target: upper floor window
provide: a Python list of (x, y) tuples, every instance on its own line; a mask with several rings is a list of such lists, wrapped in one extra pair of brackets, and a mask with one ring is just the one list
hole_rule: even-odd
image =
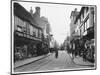
[(36, 32), (33, 32), (33, 37), (36, 37)]
[(22, 27), (18, 25), (17, 26), (17, 30), (21, 32), (22, 32)]
[(81, 17), (80, 19), (80, 25), (81, 23)]
[(39, 39), (41, 36), (41, 32), (42, 31), (38, 30), (38, 35)]
[(85, 26), (83, 22), (83, 32), (85, 32)]
[(85, 31), (87, 28), (87, 22), (84, 23), (85, 27)]
[(26, 27), (23, 27), (23, 32), (26, 33)]
[(88, 18), (87, 20), (87, 28), (89, 28), (90, 27), (89, 20)]
[(80, 29), (80, 37), (81, 35), (81, 27)]
[(89, 8), (90, 7), (86, 7), (86, 14), (88, 12)]
[(26, 23), (26, 30), (27, 34), (30, 34), (30, 24), (28, 23)]
[(81, 23), (83, 21), (84, 17), (84, 13), (82, 11), (81, 18)]
[(84, 12), (83, 10), (82, 16), (84, 19)]

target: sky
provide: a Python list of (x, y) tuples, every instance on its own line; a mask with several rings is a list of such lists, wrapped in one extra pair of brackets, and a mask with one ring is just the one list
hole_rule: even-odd
[(51, 33), (52, 33), (54, 38), (58, 43), (59, 45), (63, 43), (67, 36), (70, 35), (70, 17), (71, 11), (73, 11), (76, 7), (78, 12), (79, 10), (80, 12), (81, 6), (73, 5), (68, 5), (58, 4), (54, 4), (40, 3), (26, 2), (18, 2), (28, 11), (30, 11), (31, 6), (33, 10), (33, 14), (35, 11), (35, 7), (37, 7), (37, 6), (41, 8), (40, 13), (41, 18), (43, 16), (47, 18), (48, 18), (49, 24), (50, 22), (51, 29)]

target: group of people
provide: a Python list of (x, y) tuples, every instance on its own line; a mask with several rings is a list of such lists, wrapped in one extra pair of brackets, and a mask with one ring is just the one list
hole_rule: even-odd
[(67, 45), (67, 49), (68, 53), (72, 53), (73, 58), (77, 56), (78, 56), (82, 57), (84, 61), (89, 60), (95, 61), (94, 60), (94, 46), (91, 44), (94, 43), (94, 42), (91, 43), (91, 40), (87, 40), (83, 41), (85, 40), (78, 40), (80, 39), (73, 41), (68, 44)]

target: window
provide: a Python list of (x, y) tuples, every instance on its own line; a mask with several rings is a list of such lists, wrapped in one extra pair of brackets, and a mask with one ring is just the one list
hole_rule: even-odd
[(29, 34), (32, 35), (33, 35), (34, 27), (31, 25), (29, 25)]
[(40, 39), (40, 30), (38, 28), (38, 36)]
[(82, 34), (84, 32), (84, 28), (82, 24), (81, 30), (82, 28)]
[(78, 19), (78, 24), (77, 25), (81, 24), (80, 23), (80, 19)]
[(85, 22), (85, 31), (87, 28), (87, 22)]
[(30, 29), (27, 29), (27, 34), (30, 34)]
[(90, 7), (86, 7), (86, 14), (88, 12), (89, 8)]
[(21, 32), (22, 32), (22, 27), (18, 25), (17, 26), (17, 30)]
[(84, 28), (84, 33), (85, 31), (85, 24), (83, 24)]
[(26, 27), (23, 27), (23, 32), (26, 33)]
[(80, 37), (81, 35), (81, 27), (80, 29)]
[(36, 37), (36, 32), (33, 32), (33, 37)]
[(81, 30), (82, 34), (84, 32), (84, 28), (82, 24)]
[(80, 19), (80, 25), (81, 23), (81, 17)]
[(38, 29), (37, 28), (35, 29), (36, 37), (38, 37)]
[(83, 19), (82, 13), (81, 16), (81, 23)]
[(80, 35), (80, 30), (78, 30), (78, 35)]
[(84, 9), (84, 17), (86, 17), (86, 9)]
[(83, 12), (83, 19), (84, 17), (84, 10)]
[(87, 28), (89, 28), (89, 18), (87, 21)]
[(41, 35), (42, 33), (40, 29), (40, 31), (40, 37), (41, 39)]

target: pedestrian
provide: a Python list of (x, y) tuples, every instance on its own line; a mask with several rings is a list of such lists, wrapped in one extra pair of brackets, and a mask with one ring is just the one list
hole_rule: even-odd
[(55, 49), (55, 58), (58, 58), (58, 51), (59, 50)]
[(75, 56), (75, 43), (73, 42), (72, 46), (73, 44), (72, 49), (72, 57), (74, 60)]

